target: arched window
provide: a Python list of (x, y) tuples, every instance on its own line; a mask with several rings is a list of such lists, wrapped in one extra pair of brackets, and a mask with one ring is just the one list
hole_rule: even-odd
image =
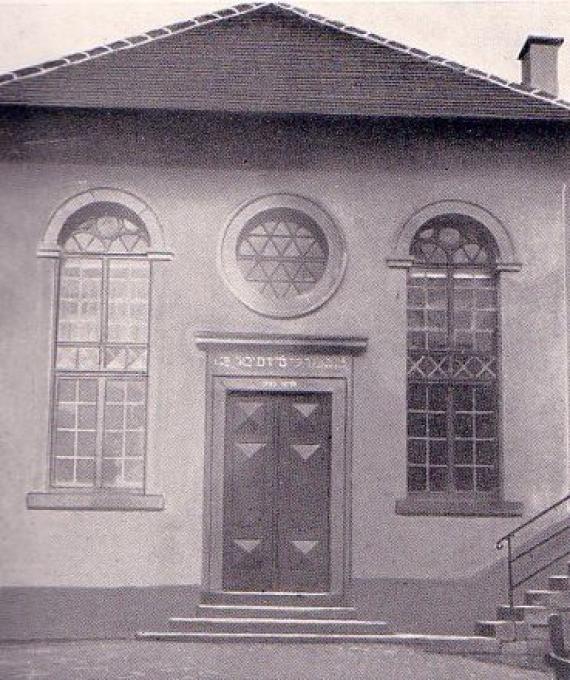
[(75, 212), (65, 223), (59, 234), (60, 255), (57, 294), (57, 312), (50, 477), (50, 486), (100, 490), (109, 489), (139, 492), (144, 490), (149, 329), (150, 263), (147, 257), (150, 241), (145, 225), (135, 212), (119, 204), (101, 202), (91, 203)]
[(410, 250), (414, 265), (409, 269), (407, 314), (408, 322), (408, 491), (410, 495), (470, 497), (493, 497), (499, 492), (498, 384), (498, 350), (497, 245), (488, 230), (473, 218), (458, 214), (450, 214), (429, 219), (415, 234)]

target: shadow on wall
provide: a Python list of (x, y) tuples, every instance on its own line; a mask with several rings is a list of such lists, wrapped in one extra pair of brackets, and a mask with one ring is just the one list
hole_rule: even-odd
[[(173, 616), (192, 616), (200, 599), (200, 587), (196, 585), (177, 586), (108, 588), (10, 587), (0, 589), (0, 640), (89, 639), (131, 639), (138, 630), (163, 630), (168, 619)], [(476, 621), (496, 619), (496, 606), (507, 603), (506, 564), (501, 560), (469, 579), (442, 581), (415, 579), (357, 579), (353, 582), (352, 595), (358, 618), (386, 620), (393, 632), (474, 635)], [(521, 588), (516, 600), (521, 601), (527, 588), (545, 588), (549, 574), (566, 574), (568, 558), (561, 558)]]
[[(504, 550), (499, 560), (467, 579), (443, 580), (401, 579), (355, 579), (352, 587), (354, 604), (362, 618), (387, 620), (394, 632), (470, 635), (475, 634), (476, 621), (497, 619), (497, 606), (508, 604), (507, 568)], [(526, 591), (532, 589), (547, 589), (548, 577), (555, 574), (567, 575), (569, 563), (565, 553), (567, 549), (567, 534), (563, 533), (541, 548), (537, 548), (528, 554), (513, 567), (513, 579), (524, 578), (540, 568), (545, 568), (515, 590), (514, 598), (515, 604), (523, 604)], [(522, 552), (533, 543), (518, 545), (518, 550)], [(554, 524), (547, 533), (555, 533), (560, 525)], [(546, 535), (541, 532), (533, 542)]]
[(0, 640), (84, 639), (111, 639), (132, 638), (137, 631), (143, 629), (162, 629), (170, 616), (192, 615), (198, 602), (200, 589), (198, 585), (186, 586), (95, 588), (35, 587), (28, 588), (12, 587), (0, 589)]

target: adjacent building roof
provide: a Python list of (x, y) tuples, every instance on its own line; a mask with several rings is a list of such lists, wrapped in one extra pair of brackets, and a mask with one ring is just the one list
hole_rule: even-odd
[(282, 3), (260, 2), (235, 6), (51, 61), (0, 76), (0, 106), (12, 105), (109, 109), (148, 109), (277, 113), (304, 113), (393, 117), (487, 118), (534, 120), (570, 120), (570, 104), (555, 96), (492, 75)]

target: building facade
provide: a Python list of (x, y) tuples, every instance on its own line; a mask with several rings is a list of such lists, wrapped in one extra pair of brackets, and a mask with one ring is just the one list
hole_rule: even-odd
[[(4, 597), (20, 614), (5, 627), (9, 636), (70, 632), (56, 612), (91, 611), (90, 620), (72, 626), (90, 634), (142, 627), (164, 612), (184, 613), (200, 596), (223, 603), (239, 592), (247, 602), (300, 602), (355, 606), (410, 630), (463, 632), (502, 598), (502, 567), (495, 546), (496, 539), (568, 492), (568, 349), (567, 260), (568, 104), (530, 82), (519, 86), (285, 6), (263, 3), (234, 8), (0, 78), (1, 139), (2, 343), (3, 576)], [(521, 55), (525, 65), (538, 47), (552, 57), (561, 41), (535, 38)], [(111, 624), (108, 608), (123, 612), (122, 624)]]

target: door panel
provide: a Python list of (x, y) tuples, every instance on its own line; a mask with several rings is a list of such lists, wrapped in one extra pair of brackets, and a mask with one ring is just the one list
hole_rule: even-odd
[(279, 415), (279, 477), (278, 524), (279, 590), (301, 592), (326, 592), (329, 588), (329, 537), (330, 449), (331, 419), (330, 394), (295, 394), (283, 401)]
[(329, 393), (246, 393), (234, 392), (227, 395), (225, 449), (223, 583), (225, 589), (264, 592), (326, 592), (330, 586), (329, 561), (331, 398)]
[(271, 589), (273, 573), (273, 557), (272, 500), (276, 458), (273, 440), (274, 407), (272, 401), (260, 393), (250, 395), (234, 393), (228, 395), (226, 410), (225, 471), (224, 496), (224, 563), (223, 574), (224, 586), (228, 589), (266, 591)]

